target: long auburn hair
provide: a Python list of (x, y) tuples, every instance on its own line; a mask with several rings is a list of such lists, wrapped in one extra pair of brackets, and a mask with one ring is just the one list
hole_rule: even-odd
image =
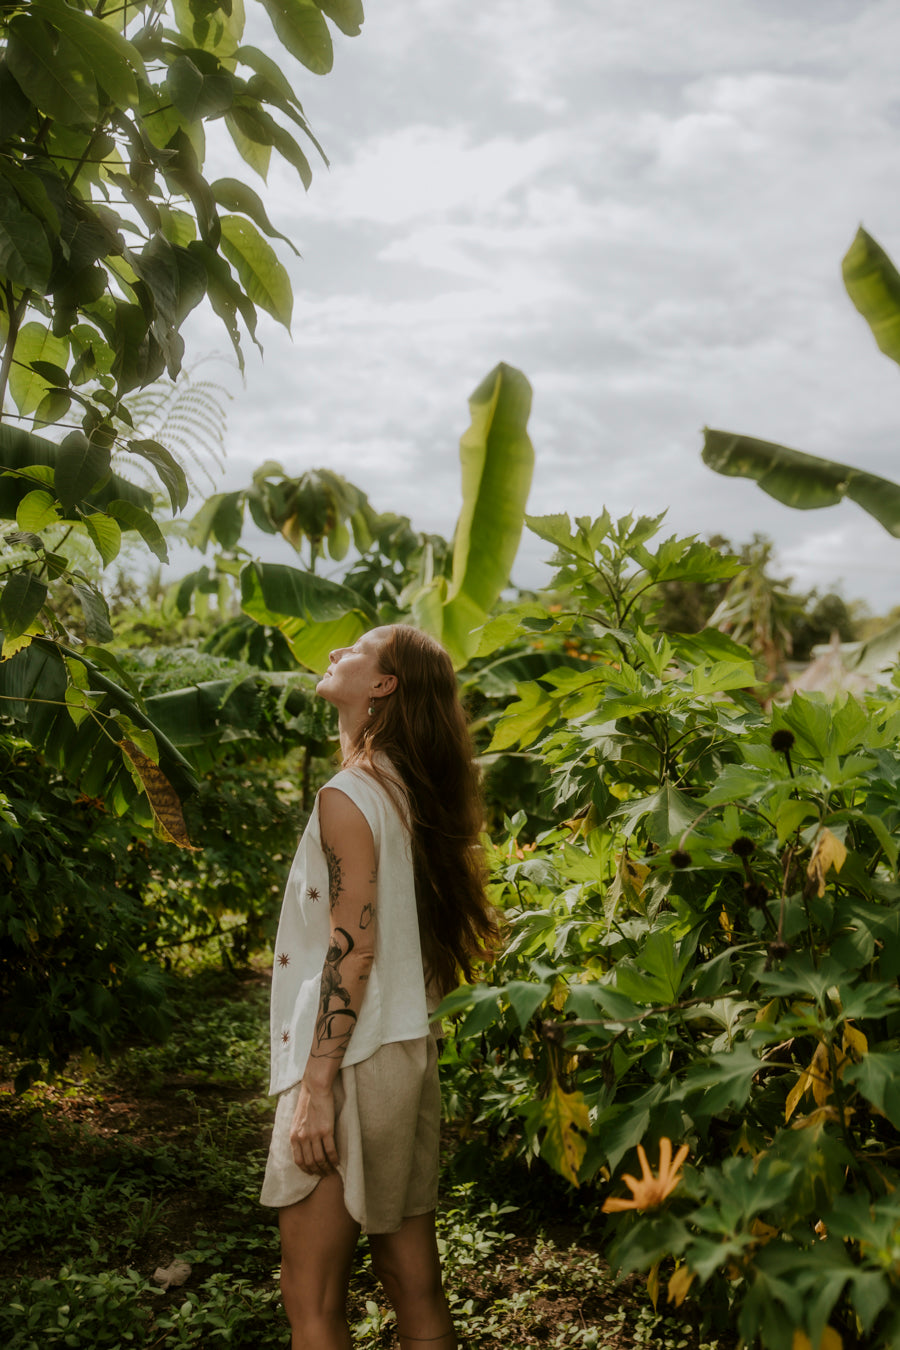
[(483, 859), (479, 839), (483, 817), (480, 788), (469, 733), (451, 660), (445, 650), (430, 636), (407, 625), (392, 625), (377, 654), (381, 671), (396, 676), (397, 686), (391, 695), (377, 699), (352, 758), (391, 790), (399, 786), (378, 762), (385, 756), (397, 774), (408, 805), (420, 936), (428, 979), (443, 995), (458, 984), (460, 975), (471, 980), (474, 962), (493, 954), (499, 942), (499, 928), (485, 893)]

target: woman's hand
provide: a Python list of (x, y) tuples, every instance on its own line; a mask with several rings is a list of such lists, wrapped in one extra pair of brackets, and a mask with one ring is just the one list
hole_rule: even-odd
[(308, 1174), (322, 1177), (330, 1175), (337, 1169), (338, 1157), (334, 1136), (335, 1111), (332, 1086), (322, 1087), (310, 1086), (304, 1080), (300, 1087), (298, 1100), (290, 1128), (290, 1140), (293, 1159), (300, 1170)]

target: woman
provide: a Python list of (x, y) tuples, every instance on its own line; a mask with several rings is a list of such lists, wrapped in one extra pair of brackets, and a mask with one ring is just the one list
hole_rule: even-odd
[(497, 932), (483, 889), (478, 838), (481, 822), (476, 773), (451, 661), (437, 642), (410, 627), (398, 625), (373, 629), (351, 647), (336, 650), (316, 691), (338, 708), (343, 768), (320, 792), (291, 869), (276, 944), (272, 1000), (272, 1091), (280, 1094), (261, 1202), (279, 1207), (282, 1254), (282, 1292), (292, 1331), (292, 1350), (349, 1350), (346, 1298), (351, 1264), (360, 1231), (368, 1232), (374, 1268), (396, 1312), (400, 1349), (453, 1350), (458, 1345), (443, 1290), (434, 1226), (440, 1109), (435, 1041), (427, 1019), (442, 997), (496, 941)]

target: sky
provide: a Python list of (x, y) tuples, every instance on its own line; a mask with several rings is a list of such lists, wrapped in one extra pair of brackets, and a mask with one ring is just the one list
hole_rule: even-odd
[[(535, 393), (529, 429), (536, 452), (531, 514), (667, 513), (667, 532), (727, 536), (737, 544), (762, 531), (776, 542), (778, 571), (801, 589), (838, 590), (880, 614), (900, 602), (900, 544), (852, 503), (810, 513), (784, 508), (747, 480), (718, 477), (700, 461), (703, 425), (754, 435), (900, 479), (897, 445), (900, 369), (883, 356), (843, 289), (839, 264), (861, 222), (900, 265), (900, 96), (896, 78), (900, 6), (889, 0), (372, 0), (360, 37), (335, 36), (334, 70), (320, 78), (295, 65), (266, 32), (254, 2), (252, 37), (287, 69), (331, 166), (315, 164), (311, 190), (273, 160), (267, 184), (221, 147), (222, 172), (242, 177), (262, 193), (273, 222), (297, 243), (302, 259), (280, 249), (295, 291), (292, 335), (262, 318), (263, 360), (248, 341), (244, 382), (225, 362), (208, 368), (231, 389), (224, 488), (243, 487), (263, 459), (279, 460), (289, 474), (326, 466), (363, 488), (376, 510), (402, 512), (419, 529), (451, 535), (459, 506), (458, 439), (469, 424), (467, 398), (500, 359), (524, 371)], [(520, 587), (541, 584), (548, 547), (526, 532), (512, 576)], [(201, 312), (190, 320), (189, 351), (196, 358), (229, 347), (218, 320)]]

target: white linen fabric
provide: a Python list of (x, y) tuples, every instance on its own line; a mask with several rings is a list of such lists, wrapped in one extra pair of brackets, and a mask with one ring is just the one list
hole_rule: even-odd
[[(441, 1108), (436, 1039), (433, 1032), (425, 1038), (385, 1044), (363, 1062), (342, 1068), (335, 1081), (335, 1142), (346, 1210), (366, 1234), (395, 1232), (407, 1217), (432, 1211), (437, 1205)], [(320, 1178), (301, 1171), (294, 1163), (290, 1141), (290, 1128), (300, 1089), (299, 1084), (280, 1095), (260, 1200), (263, 1205), (279, 1208), (304, 1200), (315, 1188)]]
[[(372, 831), (376, 863), (375, 957), (359, 1016), (342, 1061), (344, 1067), (363, 1061), (383, 1044), (419, 1038), (428, 1034), (428, 1012), (416, 905), (410, 831), (390, 791), (364, 769), (353, 767), (339, 771), (325, 787), (341, 790), (361, 811)], [(321, 978), (330, 936), (328, 869), (320, 840), (318, 796), (290, 870), (276, 939), (271, 1005), (271, 1062), (270, 1093), (282, 1093), (301, 1081), (312, 1044), (320, 998)]]

